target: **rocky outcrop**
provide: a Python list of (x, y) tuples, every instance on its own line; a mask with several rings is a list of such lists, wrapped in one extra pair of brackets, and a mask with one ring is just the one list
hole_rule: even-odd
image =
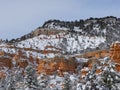
[(1, 71), (0, 72), (0, 80), (6, 77), (5, 74), (5, 72)]
[(115, 68), (119, 73), (120, 71), (120, 42), (118, 41), (117, 41), (111, 45), (110, 50), (110, 55), (111, 61), (115, 63)]
[(43, 73), (48, 74), (48, 75), (57, 73), (58, 75), (63, 76), (63, 73), (66, 72), (70, 72), (74, 73), (76, 70), (77, 65), (76, 61), (72, 58), (69, 58), (68, 60), (64, 58), (60, 57), (62, 58), (54, 58), (54, 60), (49, 60), (51, 61), (45, 60), (40, 60), (37, 70), (38, 70), (38, 73)]
[(4, 54), (4, 51), (0, 51), (0, 56), (4, 56), (5, 52)]
[[(99, 45), (97, 49), (108, 49), (112, 42), (114, 42), (116, 40), (120, 40), (120, 36), (119, 38), (120, 32), (120, 19), (116, 17), (110, 16), (106, 16), (108, 17), (98, 18), (90, 18), (85, 20), (73, 21), (67, 21), (53, 20), (49, 20), (44, 23), (42, 27), (39, 27), (31, 32), (19, 38), (10, 40), (9, 42), (14, 43), (18, 42), (31, 38), (38, 36), (42, 34), (43, 35), (55, 35), (61, 32), (63, 32), (71, 34), (71, 36), (77, 35), (80, 36), (80, 35), (93, 37), (97, 36), (98, 37), (102, 37), (106, 38), (106, 41)], [(87, 51), (92, 50), (88, 48)]]
[(116, 41), (118, 42), (113, 43), (110, 48), (110, 55), (111, 61), (115, 62), (116, 63), (120, 64), (120, 42)]

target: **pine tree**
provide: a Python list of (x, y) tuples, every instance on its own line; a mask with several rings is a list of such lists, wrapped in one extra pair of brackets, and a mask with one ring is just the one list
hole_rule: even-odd
[(5, 88), (5, 80), (6, 79), (2, 78), (0, 80), (0, 90), (5, 90), (6, 86)]
[(116, 70), (115, 69), (115, 64), (110, 62), (109, 60), (108, 65), (108, 66), (103, 67), (103, 71), (104, 70), (102, 74), (101, 72), (101, 81), (98, 83), (102, 86), (100, 87), (103, 87), (103, 89), (112, 90), (120, 90), (117, 88), (120, 88), (116, 85), (119, 83), (120, 83), (120, 76)]
[(42, 74), (39, 76), (39, 80), (38, 83), (42, 89), (43, 90), (47, 88), (48, 83), (49, 79), (48, 76), (44, 75), (46, 74)]
[(96, 71), (98, 67), (98, 66), (97, 62), (99, 61), (96, 62), (93, 67), (92, 70), (90, 70), (84, 80), (84, 82), (79, 84), (78, 88), (80, 88), (80, 90), (120, 90), (120, 88), (118, 84), (120, 83), (120, 76), (117, 71), (116, 71), (114, 67), (115, 67), (115, 64), (110, 61), (109, 58), (106, 60), (102, 60), (102, 62), (100, 62), (100, 66), (99, 67), (101, 68), (102, 72), (100, 74), (96, 74)]
[(7, 71), (9, 72), (6, 76), (6, 81), (5, 79), (6, 85), (6, 90), (15, 90), (15, 80), (13, 78), (14, 75), (11, 70)]
[(25, 69), (25, 75), (26, 73), (25, 78), (25, 90), (40, 90), (40, 87), (38, 87), (37, 76), (36, 77), (36, 72), (32, 64), (29, 64)]
[(85, 78), (86, 83), (85, 84), (85, 90), (97, 90), (99, 89), (95, 86), (97, 86), (97, 82), (95, 82), (97, 77), (95, 73), (96, 73), (97, 65), (97, 64), (96, 62), (93, 66), (92, 70), (90, 70)]
[(67, 73), (64, 77), (64, 83), (63, 81), (64, 85), (64, 86), (62, 90), (71, 90), (70, 82), (71, 82), (68, 74)]

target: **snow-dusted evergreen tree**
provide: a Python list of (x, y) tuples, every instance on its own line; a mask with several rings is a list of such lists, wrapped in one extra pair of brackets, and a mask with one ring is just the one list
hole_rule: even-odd
[(70, 82), (69, 74), (65, 74), (64, 77), (64, 83), (63, 81), (64, 86), (62, 90), (71, 90), (71, 84), (70, 86), (71, 80)]
[(20, 83), (24, 83), (23, 69), (19, 67), (13, 67), (12, 72), (13, 70), (14, 76), (13, 74), (13, 79), (15, 82), (15, 87), (14, 85), (15, 89), (16, 90), (22, 90), (23, 88), (23, 84)]
[(96, 79), (97, 77), (95, 73), (96, 73), (97, 66), (96, 62), (93, 66), (92, 70), (90, 70), (85, 78), (86, 84), (85, 82), (84, 89), (87, 90), (98, 90), (97, 85)]
[(5, 87), (6, 81), (5, 83), (5, 78), (1, 78), (0, 81), (0, 90), (6, 90), (6, 85)]
[(120, 74), (118, 74), (118, 73), (115, 69), (115, 64), (110, 61), (107, 62), (108, 66), (103, 66), (102, 70), (103, 68), (103, 71), (100, 76), (101, 78), (101, 80), (99, 82), (100, 87), (102, 87), (102, 90), (120, 90), (120, 86), (116, 86), (120, 83)]
[(25, 78), (24, 84), (25, 82), (25, 88), (24, 86), (25, 90), (41, 90), (39, 86), (38, 85), (37, 76), (36, 75), (36, 71), (33, 65), (31, 64), (29, 64), (25, 69), (25, 75), (26, 73)]
[(40, 76), (38, 78), (38, 83), (41, 88), (41, 90), (46, 90), (48, 85), (49, 79), (49, 77), (48, 76), (44, 74), (40, 74)]
[(13, 78), (14, 75), (11, 70), (7, 71), (9, 72), (6, 76), (6, 81), (5, 79), (6, 85), (6, 90), (15, 90), (15, 80)]
[(97, 71), (98, 66), (97, 62), (95, 63), (92, 69), (92, 70), (89, 71), (83, 82), (79, 83), (77, 87), (78, 88), (80, 88), (77, 90), (120, 90), (120, 87), (116, 85), (120, 84), (120, 76), (117, 71), (116, 71), (114, 67), (115, 67), (115, 64), (110, 61), (109, 58), (105, 60), (102, 60), (100, 68), (101, 68), (102, 72), (100, 74), (96, 74), (96, 69)]
[[(7, 69), (9, 68), (4, 69), (5, 73), (5, 77), (2, 81), (1, 84), (3, 89), (4, 86), (5, 88), (5, 90), (15, 90), (19, 87), (16, 85), (20, 82), (24, 83), (23, 82), (23, 76), (21, 71), (19, 67), (14, 67), (10, 69)], [(0, 90), (2, 90), (1, 87)]]

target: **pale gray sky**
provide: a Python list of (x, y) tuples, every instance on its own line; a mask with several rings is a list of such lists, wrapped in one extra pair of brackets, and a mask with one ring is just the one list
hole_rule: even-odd
[(120, 0), (0, 0), (0, 38), (6, 39), (6, 38), (10, 39), (19, 37), (30, 32), (36, 28), (40, 26), (46, 21), (50, 19), (54, 19), (65, 20), (69, 21), (74, 20), (85, 19), (91, 17), (101, 17), (113, 15), (114, 16), (120, 17)]

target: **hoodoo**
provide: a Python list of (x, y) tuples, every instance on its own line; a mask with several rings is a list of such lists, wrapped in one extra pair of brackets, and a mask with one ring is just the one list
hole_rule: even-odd
[(120, 42), (118, 41), (117, 41), (111, 45), (110, 50), (110, 55), (111, 61), (113, 61), (115, 63), (120, 64)]

